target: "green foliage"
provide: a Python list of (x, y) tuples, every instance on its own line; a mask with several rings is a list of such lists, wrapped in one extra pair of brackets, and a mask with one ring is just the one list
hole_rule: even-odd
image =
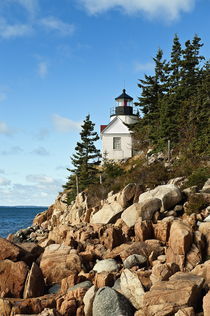
[(87, 115), (83, 123), (81, 133), (80, 131), (81, 140), (82, 141), (78, 142), (75, 148), (75, 152), (71, 158), (71, 161), (74, 168), (72, 169), (66, 169), (71, 173), (66, 184), (63, 187), (68, 190), (68, 195), (67, 203), (70, 204), (77, 194), (77, 189), (80, 192), (87, 188), (88, 185), (95, 183), (99, 183), (98, 170), (97, 166), (100, 164), (100, 159), (101, 155), (99, 150), (95, 147), (95, 143), (99, 138), (98, 134), (94, 130), (95, 125), (90, 119), (90, 115)]
[(186, 204), (186, 211), (185, 209), (186, 214), (190, 215), (194, 213), (198, 214), (206, 205), (205, 201), (202, 195), (198, 194), (191, 194), (187, 203)]
[(188, 178), (187, 184), (186, 184), (188, 187), (193, 186), (197, 186), (199, 190), (200, 189), (202, 188), (204, 184), (210, 176), (210, 172), (209, 168), (199, 168), (195, 170), (194, 170), (190, 176)]
[(124, 175), (124, 171), (117, 162), (109, 160), (106, 160), (103, 165), (102, 171), (102, 175), (105, 181), (109, 179), (113, 179), (122, 175), (123, 173)]
[[(141, 142), (143, 147), (142, 136), (146, 142), (146, 146), (151, 146), (159, 150), (164, 150), (167, 146), (168, 139), (170, 139), (173, 149), (178, 147), (184, 152), (186, 146), (192, 148), (187, 152), (203, 154), (207, 154), (208, 146), (210, 135), (210, 126), (209, 122), (210, 112), (210, 61), (204, 62), (204, 57), (200, 54), (200, 50), (203, 45), (200, 39), (196, 34), (192, 40), (186, 41), (183, 49), (176, 34), (172, 46), (170, 61), (163, 58), (163, 52), (159, 49), (154, 59), (155, 64), (154, 75), (145, 75), (144, 79), (139, 80), (138, 86), (141, 90), (141, 93), (136, 104), (140, 109), (144, 116), (132, 129), (134, 132), (135, 143), (139, 144)], [(185, 146), (180, 146), (184, 138)], [(187, 138), (191, 140), (187, 144)]]

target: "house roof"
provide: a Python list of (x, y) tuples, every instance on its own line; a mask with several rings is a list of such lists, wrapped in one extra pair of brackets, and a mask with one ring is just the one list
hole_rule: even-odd
[(122, 99), (127, 100), (133, 101), (132, 100), (134, 99), (132, 97), (127, 94), (126, 93), (126, 89), (123, 89), (123, 93), (119, 96), (114, 99), (117, 101)]
[(107, 126), (108, 125), (100, 125), (100, 132), (102, 132)]
[(130, 134), (132, 133), (123, 121), (117, 116), (101, 131), (101, 135), (106, 134)]

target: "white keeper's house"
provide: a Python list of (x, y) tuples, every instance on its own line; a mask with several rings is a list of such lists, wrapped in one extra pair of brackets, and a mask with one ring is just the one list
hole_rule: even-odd
[(102, 152), (103, 158), (114, 160), (119, 160), (132, 157), (134, 153), (132, 142), (132, 133), (129, 129), (128, 125), (136, 123), (139, 118), (139, 116), (133, 107), (133, 98), (127, 94), (124, 88), (122, 93), (119, 97), (115, 98), (116, 102), (116, 106), (111, 109), (110, 116), (110, 123), (107, 125), (101, 125)]

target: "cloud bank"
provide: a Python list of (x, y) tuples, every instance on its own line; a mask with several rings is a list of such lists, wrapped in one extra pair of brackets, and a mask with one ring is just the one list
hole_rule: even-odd
[(9, 24), (5, 19), (0, 17), (0, 37), (4, 39), (8, 39), (18, 37), (22, 37), (31, 34), (33, 30), (31, 26), (32, 25), (23, 24), (19, 23), (13, 24)]
[(0, 187), (1, 205), (49, 205), (53, 202), (59, 191), (61, 191), (62, 186), (63, 182), (61, 179), (55, 179), (49, 176), (43, 175), (29, 175), (25, 177), (30, 184), (11, 183), (11, 181), (6, 178), (0, 177)]
[(80, 130), (81, 126), (81, 122), (76, 122), (70, 119), (60, 116), (56, 114), (54, 114), (53, 117), (53, 123), (56, 130), (60, 132), (65, 133), (73, 131), (77, 131)]
[(2, 177), (0, 177), (0, 186), (6, 186), (10, 184), (12, 182), (10, 180)]
[(141, 12), (145, 14), (149, 17), (163, 16), (169, 20), (173, 20), (179, 17), (180, 13), (185, 12), (189, 12), (193, 8), (194, 4), (194, 0), (129, 0), (131, 1), (125, 0), (79, 0), (80, 2), (90, 14), (95, 14), (104, 12), (108, 10), (117, 8), (122, 10), (128, 14), (135, 14)]
[[(69, 36), (73, 34), (75, 30), (75, 26), (73, 24), (65, 22), (58, 18), (53, 16), (48, 16), (40, 17), (41, 13), (41, 10), (39, 6), (39, 0), (3, 0), (3, 4), (0, 0), (0, 38), (9, 39), (31, 35), (35, 33), (39, 28), (43, 31), (50, 31), (55, 33), (61, 36)], [(17, 16), (14, 15), (10, 20), (6, 13), (8, 9), (12, 12), (16, 12), (16, 7), (24, 13), (24, 21), (18, 21)]]

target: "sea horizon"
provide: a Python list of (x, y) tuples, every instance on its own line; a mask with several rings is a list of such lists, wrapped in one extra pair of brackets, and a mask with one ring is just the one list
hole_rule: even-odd
[(22, 229), (29, 227), (32, 225), (34, 217), (38, 214), (48, 209), (48, 206), (37, 206), (29, 205), (31, 206), (25, 205), (18, 205), (16, 206), (0, 206), (0, 235), (1, 237), (6, 238), (9, 234), (13, 234), (19, 230)]

